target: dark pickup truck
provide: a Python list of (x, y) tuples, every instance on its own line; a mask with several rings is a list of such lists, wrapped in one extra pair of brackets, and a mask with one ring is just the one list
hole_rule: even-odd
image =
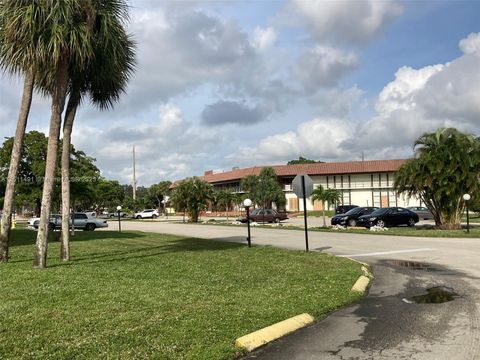
[[(266, 222), (272, 223), (271, 222), (279, 223), (281, 221), (288, 219), (287, 213), (282, 212), (278, 212), (272, 209), (253, 209), (250, 214), (250, 222), (257, 222), (259, 223)], [(246, 216), (245, 216), (237, 220), (243, 223), (247, 222)]]

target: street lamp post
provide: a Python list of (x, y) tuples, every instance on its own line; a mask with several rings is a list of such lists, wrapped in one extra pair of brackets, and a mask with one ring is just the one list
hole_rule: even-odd
[(252, 205), (252, 201), (248, 198), (243, 201), (243, 204), (246, 211), (247, 229), (247, 237), (248, 247), (251, 247), (251, 243), (250, 224), (250, 206)]
[(117, 206), (118, 222), (119, 232), (121, 232), (121, 211), (122, 207), (120, 205), (118, 206)]
[(470, 229), (469, 218), (469, 209), (468, 205), (469, 201), (471, 198), (470, 194), (467, 193), (463, 195), (463, 199), (465, 202), (466, 209), (467, 213), (467, 232), (468, 234)]

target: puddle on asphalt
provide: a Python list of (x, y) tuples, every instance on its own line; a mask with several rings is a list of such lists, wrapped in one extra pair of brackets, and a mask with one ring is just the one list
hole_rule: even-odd
[(437, 304), (452, 301), (458, 297), (459, 295), (453, 291), (453, 289), (448, 287), (442, 286), (432, 287), (427, 289), (427, 294), (423, 295), (414, 296), (408, 299), (403, 299), (403, 301), (407, 303), (430, 304)]
[(414, 270), (435, 271), (441, 271), (443, 270), (433, 267), (431, 264), (418, 262), (414, 261), (398, 260), (388, 260), (387, 263), (391, 265), (402, 267)]

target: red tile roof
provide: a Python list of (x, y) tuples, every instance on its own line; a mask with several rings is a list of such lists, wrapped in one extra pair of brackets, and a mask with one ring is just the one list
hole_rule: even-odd
[[(336, 175), (349, 174), (368, 173), (391, 172), (397, 171), (407, 160), (403, 159), (398, 159), (394, 160), (379, 160), (359, 161), (347, 162), (325, 163), (300, 164), (296, 165), (275, 165), (271, 166), (279, 177), (293, 177), (298, 174), (319, 175)], [(210, 183), (217, 183), (238, 180), (248, 175), (259, 175), (264, 166), (257, 166), (218, 173), (208, 173), (200, 178)]]

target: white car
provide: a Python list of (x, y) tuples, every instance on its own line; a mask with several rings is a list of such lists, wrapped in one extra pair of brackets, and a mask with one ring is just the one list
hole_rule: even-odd
[[(86, 213), (73, 213), (73, 224), (76, 229), (81, 229), (87, 231), (93, 231), (97, 228), (101, 228), (108, 227), (108, 224), (106, 220), (98, 219), (90, 214)], [(61, 215), (51, 215), (49, 222), (49, 230), (61, 229), (62, 224), (62, 220)], [(33, 221), (33, 228), (38, 229), (40, 219)], [(72, 223), (72, 219), (70, 219), (70, 226)]]
[(134, 218), (139, 219), (150, 218), (154, 219), (158, 217), (159, 215), (158, 211), (154, 209), (147, 209), (140, 212), (134, 214)]

